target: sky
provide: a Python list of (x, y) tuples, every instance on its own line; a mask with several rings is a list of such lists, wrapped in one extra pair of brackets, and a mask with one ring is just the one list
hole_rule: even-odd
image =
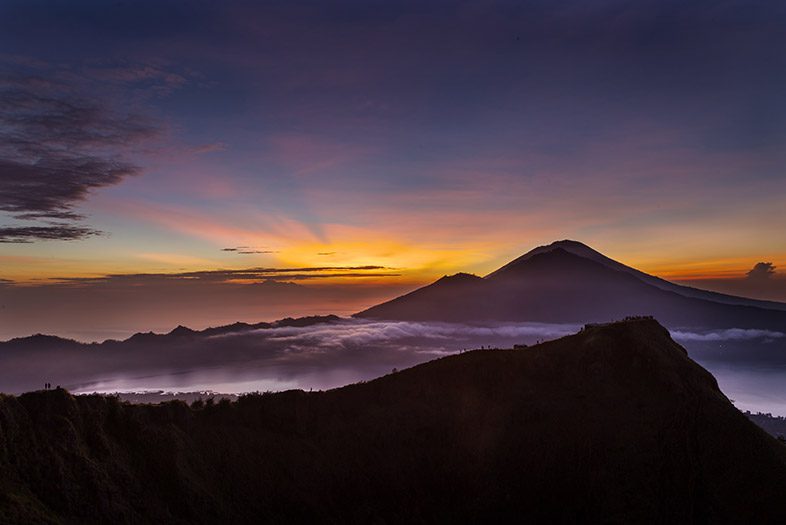
[(484, 275), (535, 246), (566, 238), (579, 240), (621, 262), (674, 281), (751, 297), (786, 301), (786, 53), (786, 4), (768, 1), (281, 2), (6, 0), (0, 2), (0, 337), (43, 331), (90, 339), (187, 324), (192, 326), (329, 312), (348, 314), (458, 270)]

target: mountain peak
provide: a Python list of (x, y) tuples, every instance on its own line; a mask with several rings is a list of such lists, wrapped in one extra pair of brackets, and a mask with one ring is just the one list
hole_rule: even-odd
[(570, 239), (562, 239), (564, 240), (555, 241), (548, 245), (548, 247), (575, 247), (579, 248), (592, 249), (587, 245), (579, 241), (574, 240)]
[(555, 241), (550, 244), (539, 246), (529, 251), (517, 258), (513, 260), (486, 276), (487, 278), (501, 274), (506, 272), (512, 268), (525, 262), (535, 256), (550, 252), (557, 250), (563, 250), (572, 254), (609, 265), (609, 263), (614, 263), (619, 264), (603, 255), (589, 246), (579, 241), (568, 239)]
[(196, 333), (195, 331), (187, 327), (182, 325), (178, 325), (177, 327), (170, 331), (167, 335), (174, 336), (187, 336), (192, 335)]
[(654, 315), (671, 326), (736, 327), (781, 330), (786, 326), (786, 304), (770, 303), (684, 287), (645, 273), (614, 260), (579, 241), (564, 238), (544, 246), (537, 247), (482, 278), (462, 273), (444, 277), (429, 285), (356, 314), (360, 317), (384, 319), (456, 322), (598, 322), (633, 315)]
[(438, 283), (446, 283), (450, 282), (454, 283), (463, 282), (472, 282), (476, 281), (481, 278), (476, 275), (468, 273), (462, 272), (450, 275), (445, 275), (436, 281)]
[(601, 264), (608, 268), (629, 274), (650, 285), (665, 291), (676, 293), (685, 297), (700, 299), (722, 304), (750, 306), (767, 309), (786, 311), (786, 304), (779, 302), (738, 297), (676, 284), (646, 273), (617, 261), (579, 241), (568, 239), (563, 239), (533, 249), (486, 276), (486, 278), (507, 272), (511, 267), (517, 266), (537, 255), (560, 249)]

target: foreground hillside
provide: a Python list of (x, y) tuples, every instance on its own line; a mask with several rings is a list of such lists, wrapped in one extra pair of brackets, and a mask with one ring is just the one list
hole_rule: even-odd
[(774, 416), (768, 413), (757, 413), (745, 412), (746, 417), (770, 434), (782, 441), (786, 444), (786, 417), (780, 416)]
[(713, 377), (690, 359), (657, 322), (644, 319), (593, 327), (574, 335), (526, 349), (477, 351), (437, 360), (366, 383), (315, 394), (298, 391), (241, 397), (236, 403), (191, 406), (176, 401), (159, 405), (132, 405), (99, 396), (73, 397), (61, 389), (0, 398), (0, 523), (136, 523), (447, 522), (546, 520), (581, 522), (774, 522), (786, 520), (786, 448), (746, 419), (718, 389)]

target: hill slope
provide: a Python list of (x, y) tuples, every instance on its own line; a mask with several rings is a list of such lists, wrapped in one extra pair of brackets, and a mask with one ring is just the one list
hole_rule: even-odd
[(578, 323), (606, 321), (632, 315), (653, 315), (670, 326), (687, 326), (786, 330), (786, 311), (761, 308), (747, 304), (729, 304), (683, 294), (654, 285), (631, 272), (618, 269), (609, 264), (578, 255), (561, 247), (547, 247), (516, 260), (484, 278), (468, 276), (456, 281), (454, 277), (445, 277), (433, 284), (356, 314), (360, 318), (404, 320), (465, 322), (492, 321), (531, 321), (565, 323)]
[(786, 520), (786, 448), (746, 419), (718, 389), (712, 376), (692, 361), (656, 321), (637, 320), (590, 328), (574, 335), (523, 350), (476, 351), (437, 360), (366, 383), (317, 394), (298, 391), (241, 398), (238, 402), (193, 408), (178, 402), (152, 406), (129, 405), (97, 396), (75, 398), (60, 390), (0, 398), (0, 522), (234, 523), (349, 522), (520, 522), (524, 520), (625, 523), (632, 522), (773, 522)]

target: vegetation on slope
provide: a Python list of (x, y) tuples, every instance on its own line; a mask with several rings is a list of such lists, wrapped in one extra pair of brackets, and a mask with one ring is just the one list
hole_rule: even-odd
[(627, 522), (771, 522), (786, 519), (786, 448), (746, 419), (718, 389), (713, 377), (692, 361), (655, 320), (636, 320), (589, 328), (576, 335), (521, 350), (474, 351), (438, 360), (368, 382), (326, 392), (290, 392), (243, 396), (236, 402), (133, 405), (103, 396), (72, 396), (62, 389), (0, 398), (0, 523), (128, 523), (457, 522), (537, 520)]

